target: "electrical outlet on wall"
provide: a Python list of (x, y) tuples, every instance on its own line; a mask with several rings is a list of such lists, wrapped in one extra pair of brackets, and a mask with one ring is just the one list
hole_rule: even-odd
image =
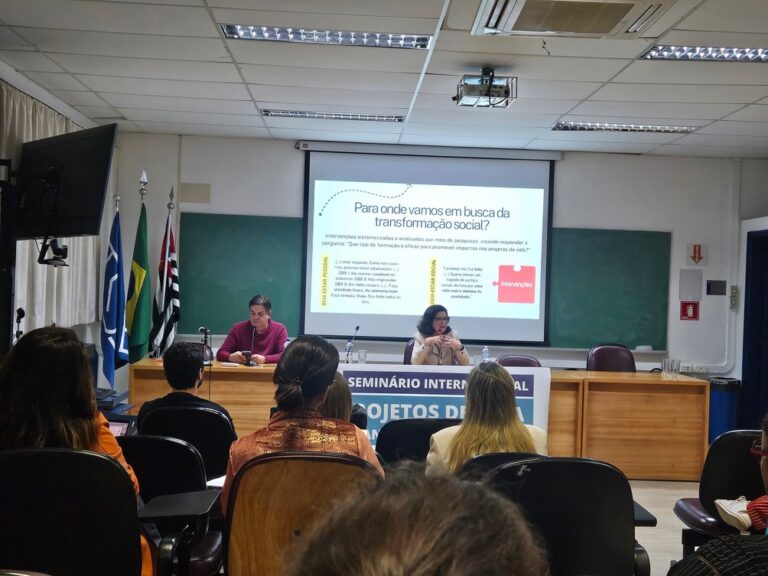
[(680, 372), (686, 372), (684, 373), (690, 372), (692, 371), (692, 367), (690, 363), (681, 362), (680, 367)]

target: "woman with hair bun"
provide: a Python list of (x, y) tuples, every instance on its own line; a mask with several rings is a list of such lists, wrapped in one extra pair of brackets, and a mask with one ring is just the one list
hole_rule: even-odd
[(318, 407), (325, 401), (329, 386), (334, 380), (339, 361), (338, 350), (328, 342), (319, 336), (300, 336), (291, 342), (279, 360), (273, 378), (276, 387), (275, 396), (278, 410), (270, 419), (267, 426), (234, 442), (231, 447), (227, 473), (221, 496), (222, 509), (226, 514), (228, 493), (235, 475), (242, 466), (253, 457), (273, 452), (286, 451), (312, 451), (347, 454), (362, 458), (373, 464), (383, 476), (383, 471), (365, 432), (347, 421), (324, 417), (318, 411)]

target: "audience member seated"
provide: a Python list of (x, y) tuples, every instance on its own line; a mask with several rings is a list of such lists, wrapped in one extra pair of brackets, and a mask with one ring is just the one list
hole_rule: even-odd
[[(70, 328), (46, 327), (30, 331), (19, 340), (6, 356), (0, 369), (0, 450), (31, 448), (67, 448), (100, 452), (117, 460), (128, 472), (137, 495), (139, 491), (138, 481), (132, 469), (127, 463), (106, 419), (97, 409), (93, 390), (92, 373), (86, 356), (76, 334)], [(148, 542), (142, 537), (141, 547), (142, 559), (142, 576), (151, 576), (154, 571)]]
[(347, 379), (340, 372), (336, 372), (333, 383), (330, 386), (325, 400), (318, 408), (318, 412), (328, 418), (334, 418), (351, 422), (359, 428), (363, 430), (367, 428), (367, 414), (363, 406), (359, 404), (352, 404), (352, 397)]
[(452, 477), (444, 476), (424, 477), (421, 467), (413, 464), (396, 468), (371, 491), (356, 492), (334, 506), (331, 512), (300, 538), (288, 572), (289, 576), (312, 574), (371, 576), (544, 576), (548, 574), (546, 558), (516, 505), (479, 484), (463, 483)]
[(547, 433), (539, 427), (523, 424), (520, 419), (516, 404), (514, 381), (504, 368), (493, 362), (483, 362), (472, 370), (468, 377), (465, 393), (465, 416), (462, 424), (445, 428), (432, 435), (427, 460), (426, 474), (450, 472), (455, 474), (467, 460), (482, 454), (497, 452), (524, 452), (547, 455)]
[[(764, 495), (748, 502), (743, 496), (736, 500), (715, 500), (715, 504), (723, 521), (741, 531), (753, 530), (765, 534), (768, 527), (768, 495)], [(752, 446), (751, 453), (760, 458), (760, 468), (766, 492), (768, 493), (768, 413), (762, 421), (762, 432), (759, 446)]]
[(270, 419), (267, 426), (234, 442), (231, 448), (225, 481), (222, 493), (222, 510), (227, 511), (227, 499), (233, 478), (240, 468), (251, 458), (267, 453), (283, 451), (314, 451), (349, 454), (370, 461), (383, 476), (383, 471), (365, 432), (348, 422), (322, 416), (317, 409), (325, 400), (330, 386), (334, 379), (339, 361), (339, 354), (335, 347), (321, 337), (315, 336), (302, 336), (297, 338), (288, 346), (278, 362), (273, 378), (276, 388), (275, 397), (278, 410)]
[(176, 342), (165, 353), (163, 357), (163, 368), (166, 379), (173, 391), (163, 397), (144, 403), (139, 411), (137, 419), (138, 428), (141, 429), (142, 423), (148, 414), (159, 408), (203, 407), (212, 409), (224, 415), (231, 424), (232, 420), (226, 409), (214, 402), (198, 397), (198, 391), (204, 377), (203, 354), (201, 344), (186, 342)]
[(271, 319), (271, 300), (268, 296), (256, 295), (249, 301), (249, 319), (235, 324), (228, 334), (224, 342), (217, 352), (217, 360), (233, 362), (243, 364), (248, 360), (242, 352), (250, 351), (254, 362), (258, 364), (271, 363), (277, 363), (284, 350), (288, 339), (286, 327), (282, 324)]
[(417, 326), (417, 331), (414, 335), (414, 344), (411, 363), (415, 365), (468, 365), (470, 361), (470, 355), (459, 339), (458, 332), (449, 326), (450, 319), (446, 308), (441, 305), (432, 305), (425, 310)]

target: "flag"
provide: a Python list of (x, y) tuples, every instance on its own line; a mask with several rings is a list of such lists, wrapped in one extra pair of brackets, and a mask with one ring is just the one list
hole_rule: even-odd
[(126, 320), (130, 344), (129, 357), (131, 363), (139, 361), (147, 354), (151, 319), (151, 289), (148, 272), (147, 225), (146, 209), (142, 202), (133, 254), (126, 307)]
[(150, 343), (154, 356), (160, 357), (173, 342), (179, 317), (180, 304), (179, 293), (178, 268), (173, 233), (172, 214), (169, 210), (162, 246), (155, 296), (153, 306), (153, 324), (150, 336)]
[(101, 344), (103, 357), (102, 372), (114, 390), (114, 373), (116, 369), (126, 364), (128, 360), (128, 337), (126, 327), (125, 309), (126, 305), (123, 274), (121, 235), (119, 213), (116, 210), (110, 235), (105, 268), (105, 274), (103, 290), (103, 307), (101, 333)]

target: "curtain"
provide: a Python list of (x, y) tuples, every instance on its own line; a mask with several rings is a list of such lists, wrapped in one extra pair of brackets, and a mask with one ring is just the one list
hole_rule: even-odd
[[(98, 322), (99, 250), (100, 242), (98, 236), (61, 239), (69, 246), (68, 267), (55, 267), (37, 264), (39, 241), (17, 241), (15, 280), (15, 307), (23, 307), (26, 312), (25, 331), (53, 323), (64, 327)], [(0, 158), (12, 158), (12, 168), (18, 170), (22, 146), (24, 142), (80, 130), (79, 126), (58, 112), (0, 80)]]

